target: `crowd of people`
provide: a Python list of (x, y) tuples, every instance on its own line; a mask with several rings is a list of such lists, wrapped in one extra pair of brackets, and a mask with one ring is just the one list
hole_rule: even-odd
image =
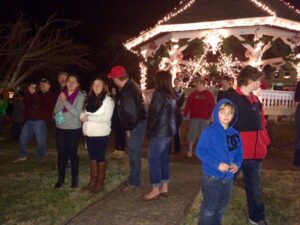
[[(178, 77), (173, 81), (170, 73), (166, 71), (158, 71), (155, 75), (155, 88), (149, 106), (146, 106), (140, 86), (129, 76), (124, 66), (118, 65), (111, 68), (107, 78), (112, 80), (114, 87), (108, 87), (104, 78), (96, 77), (92, 82), (86, 95), (80, 88), (79, 77), (75, 74), (63, 72), (58, 73), (57, 78), (59, 85), (56, 90), (51, 91), (51, 82), (46, 78), (41, 79), (38, 85), (33, 83), (29, 84), (24, 94), (15, 97), (12, 124), (12, 138), (19, 141), (19, 153), (14, 162), (20, 162), (27, 159), (27, 145), (34, 135), (37, 143), (37, 155), (40, 162), (45, 161), (47, 154), (47, 126), (51, 121), (55, 121), (55, 135), (57, 154), (57, 164), (58, 178), (54, 188), (60, 189), (64, 186), (66, 169), (69, 160), (71, 169), (71, 188), (77, 188), (79, 184), (79, 166), (78, 147), (80, 138), (83, 132), (90, 161), (90, 180), (82, 189), (95, 193), (100, 192), (104, 186), (106, 174), (106, 152), (111, 129), (115, 129), (115, 157), (122, 157), (127, 151), (130, 168), (128, 180), (122, 190), (124, 192), (136, 189), (141, 186), (141, 168), (142, 146), (145, 136), (149, 138), (148, 162), (149, 166), (149, 178), (152, 189), (142, 198), (147, 201), (168, 197), (171, 174), (169, 166), (169, 156), (171, 152), (177, 153), (181, 151), (180, 134), (180, 126), (184, 118), (190, 117), (187, 157), (192, 157), (194, 152), (202, 162), (202, 189), (203, 197), (199, 217), (199, 225), (221, 224), (223, 214), (230, 198), (230, 194), (235, 174), (239, 171), (243, 171), (248, 208), (249, 223), (262, 225), (267, 224), (265, 220), (265, 210), (260, 173), (263, 160), (267, 153), (267, 147), (270, 141), (265, 128), (266, 122), (262, 105), (253, 92), (260, 87), (262, 74), (255, 68), (248, 66), (241, 71), (237, 78), (237, 88), (233, 89), (233, 80), (225, 76), (221, 79), (221, 89), (215, 97), (206, 87), (204, 81), (200, 79), (195, 80), (196, 89), (188, 95), (185, 103), (185, 93), (181, 85), (181, 81)], [(0, 135), (7, 105), (7, 101), (0, 86)], [(173, 138), (175, 144), (171, 146)], [(195, 142), (199, 139), (195, 148)]]

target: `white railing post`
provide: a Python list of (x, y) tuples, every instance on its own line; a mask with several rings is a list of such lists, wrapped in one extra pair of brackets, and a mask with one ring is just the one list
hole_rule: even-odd
[(278, 117), (279, 116), (290, 116), (294, 115), (296, 105), (294, 101), (294, 92), (286, 91), (265, 90), (259, 90), (254, 94), (256, 94), (262, 103), (264, 107), (265, 115)]

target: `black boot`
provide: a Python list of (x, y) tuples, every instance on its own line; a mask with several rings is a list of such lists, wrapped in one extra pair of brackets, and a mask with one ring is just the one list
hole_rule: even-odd
[(58, 172), (58, 180), (56, 184), (55, 183), (55, 188), (58, 189), (62, 187), (64, 183), (65, 179), (65, 165), (64, 161), (58, 160), (57, 166)]
[(71, 186), (69, 187), (73, 188), (77, 188), (79, 184), (79, 181), (78, 176), (76, 177), (72, 177), (72, 178)]
[(60, 177), (59, 178), (56, 184), (55, 183), (55, 188), (58, 189), (59, 189), (63, 186), (64, 182), (64, 178)]

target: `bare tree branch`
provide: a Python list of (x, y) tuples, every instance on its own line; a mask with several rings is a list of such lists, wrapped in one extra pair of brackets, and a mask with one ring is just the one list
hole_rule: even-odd
[(2, 83), (9, 89), (17, 85), (37, 71), (42, 70), (50, 70), (63, 68), (67, 66), (77, 66), (90, 71), (96, 67), (89, 59), (92, 53), (86, 46), (77, 43), (67, 36), (66, 31), (71, 28), (77, 26), (80, 22), (69, 20), (55, 18), (55, 14), (49, 17), (45, 24), (41, 25), (34, 25), (21, 14), (15, 23), (10, 25), (0, 25), (0, 82)]

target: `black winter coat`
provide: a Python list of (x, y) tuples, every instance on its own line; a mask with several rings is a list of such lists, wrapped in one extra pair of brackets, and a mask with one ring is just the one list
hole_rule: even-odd
[(128, 81), (120, 91), (119, 93), (119, 97), (117, 101), (117, 109), (119, 116), (121, 122), (125, 130), (133, 130), (137, 125), (139, 123), (147, 119), (147, 115), (143, 98), (141, 90), (137, 83), (135, 82), (131, 79), (128, 80)]
[(159, 91), (155, 91), (151, 100), (151, 102), (149, 106), (148, 116), (147, 131), (147, 135), (149, 138), (154, 137), (172, 137), (176, 132), (176, 99), (173, 99), (166, 96), (163, 92)]

